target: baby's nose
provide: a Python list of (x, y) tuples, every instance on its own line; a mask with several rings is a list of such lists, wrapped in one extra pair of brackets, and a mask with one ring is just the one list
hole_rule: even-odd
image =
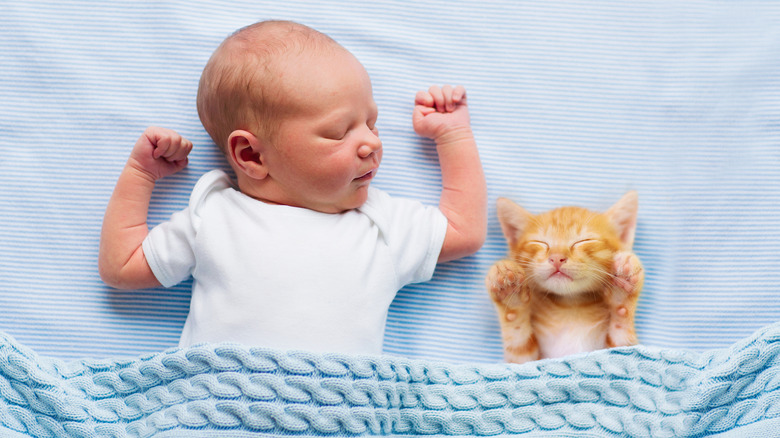
[(377, 136), (373, 135), (366, 139), (362, 145), (358, 148), (358, 153), (361, 158), (367, 158), (371, 156), (375, 152), (382, 147), (381, 140)]
[(374, 152), (375, 150), (376, 149), (368, 145), (363, 145), (359, 147), (358, 153), (361, 158), (367, 158), (371, 156)]

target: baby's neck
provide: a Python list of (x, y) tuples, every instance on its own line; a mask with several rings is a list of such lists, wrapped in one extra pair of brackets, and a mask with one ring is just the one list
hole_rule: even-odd
[(313, 211), (329, 214), (339, 214), (352, 209), (340, 209), (333, 205), (309, 205), (303, 202), (297, 202), (277, 187), (271, 179), (255, 180), (244, 176), (238, 175), (238, 190), (243, 194), (257, 201), (270, 205), (276, 205), (307, 209)]

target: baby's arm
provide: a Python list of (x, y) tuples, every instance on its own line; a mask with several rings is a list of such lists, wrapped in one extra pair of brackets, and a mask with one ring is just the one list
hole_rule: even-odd
[(147, 218), (148, 209), (155, 182), (159, 179), (177, 172), (186, 166), (188, 156), (193, 144), (170, 129), (151, 127), (144, 132), (136, 143), (118, 180), (105, 212), (102, 229), (99, 256), (99, 273), (104, 282), (111, 286), (122, 289), (133, 289), (159, 286), (160, 284), (150, 269), (143, 252), (142, 243), (148, 233)]
[(442, 191), (440, 199), (439, 208), (448, 220), (448, 226), (444, 243), (439, 256), (439, 263), (464, 257), (478, 251), (484, 242), (487, 230), (487, 194), (486, 183), (477, 148), (471, 129), (465, 90), (461, 85), (455, 88), (449, 86), (439, 87), (433, 86), (427, 92), (421, 91), (417, 93), (413, 118), (414, 129), (419, 135), (433, 139), (436, 143), (442, 174)]

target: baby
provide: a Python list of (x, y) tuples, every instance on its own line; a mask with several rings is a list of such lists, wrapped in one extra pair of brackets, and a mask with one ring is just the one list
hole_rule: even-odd
[(239, 30), (220, 44), (203, 71), (197, 97), (198, 112), (205, 128), (224, 153), (236, 175), (236, 185), (219, 169), (205, 174), (195, 185), (187, 208), (149, 231), (145, 220), (155, 181), (183, 169), (193, 144), (167, 128), (148, 128), (135, 144), (106, 209), (101, 238), (99, 266), (102, 279), (112, 287), (127, 289), (174, 285), (193, 276), (191, 305), (179, 345), (227, 341), (284, 349), (380, 354), (388, 307), (399, 289), (406, 284), (430, 280), (437, 263), (461, 258), (479, 250), (486, 236), (486, 184), (470, 125), (465, 90), (461, 87), (433, 87), (416, 95), (412, 123), (417, 134), (435, 140), (440, 163), (443, 187), (438, 208), (394, 197), (370, 186), (382, 159), (382, 145), (376, 126), (377, 110), (368, 73), (350, 52), (322, 33), (293, 22), (267, 20)]

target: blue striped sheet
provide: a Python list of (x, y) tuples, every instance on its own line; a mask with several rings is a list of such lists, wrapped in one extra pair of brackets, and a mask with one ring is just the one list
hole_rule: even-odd
[(476, 255), (440, 266), (432, 281), (402, 289), (391, 309), (386, 336), (386, 352), (414, 357), (495, 363), (502, 355), (495, 314), (482, 285), (485, 272), (507, 251), (495, 215), (494, 199), (504, 195), (537, 212), (569, 203), (604, 210), (630, 188), (640, 193), (640, 215), (635, 248), (648, 271), (637, 317), (638, 334), (645, 345), (702, 350), (726, 346), (779, 318), (780, 201), (780, 4), (773, 1), (722, 2), (500, 1), (425, 2), (203, 1), (161, 2), (5, 2), (0, 5), (0, 328), (42, 354), (66, 358), (141, 354), (175, 345), (188, 307), (189, 283), (169, 289), (115, 292), (102, 285), (97, 275), (96, 258), (103, 209), (132, 144), (147, 125), (163, 125), (180, 131), (197, 145), (187, 170), (159, 183), (150, 212), (150, 223), (158, 223), (185, 204), (190, 188), (201, 174), (224, 163), (199, 124), (193, 102), (200, 70), (217, 44), (234, 29), (261, 19), (278, 18), (297, 20), (329, 34), (358, 56), (372, 76), (386, 154), (375, 185), (397, 195), (437, 203), (439, 177), (433, 145), (415, 137), (410, 121), (413, 93), (432, 84), (457, 83), (467, 86), (473, 125), (489, 184), (490, 218), (488, 242)]

